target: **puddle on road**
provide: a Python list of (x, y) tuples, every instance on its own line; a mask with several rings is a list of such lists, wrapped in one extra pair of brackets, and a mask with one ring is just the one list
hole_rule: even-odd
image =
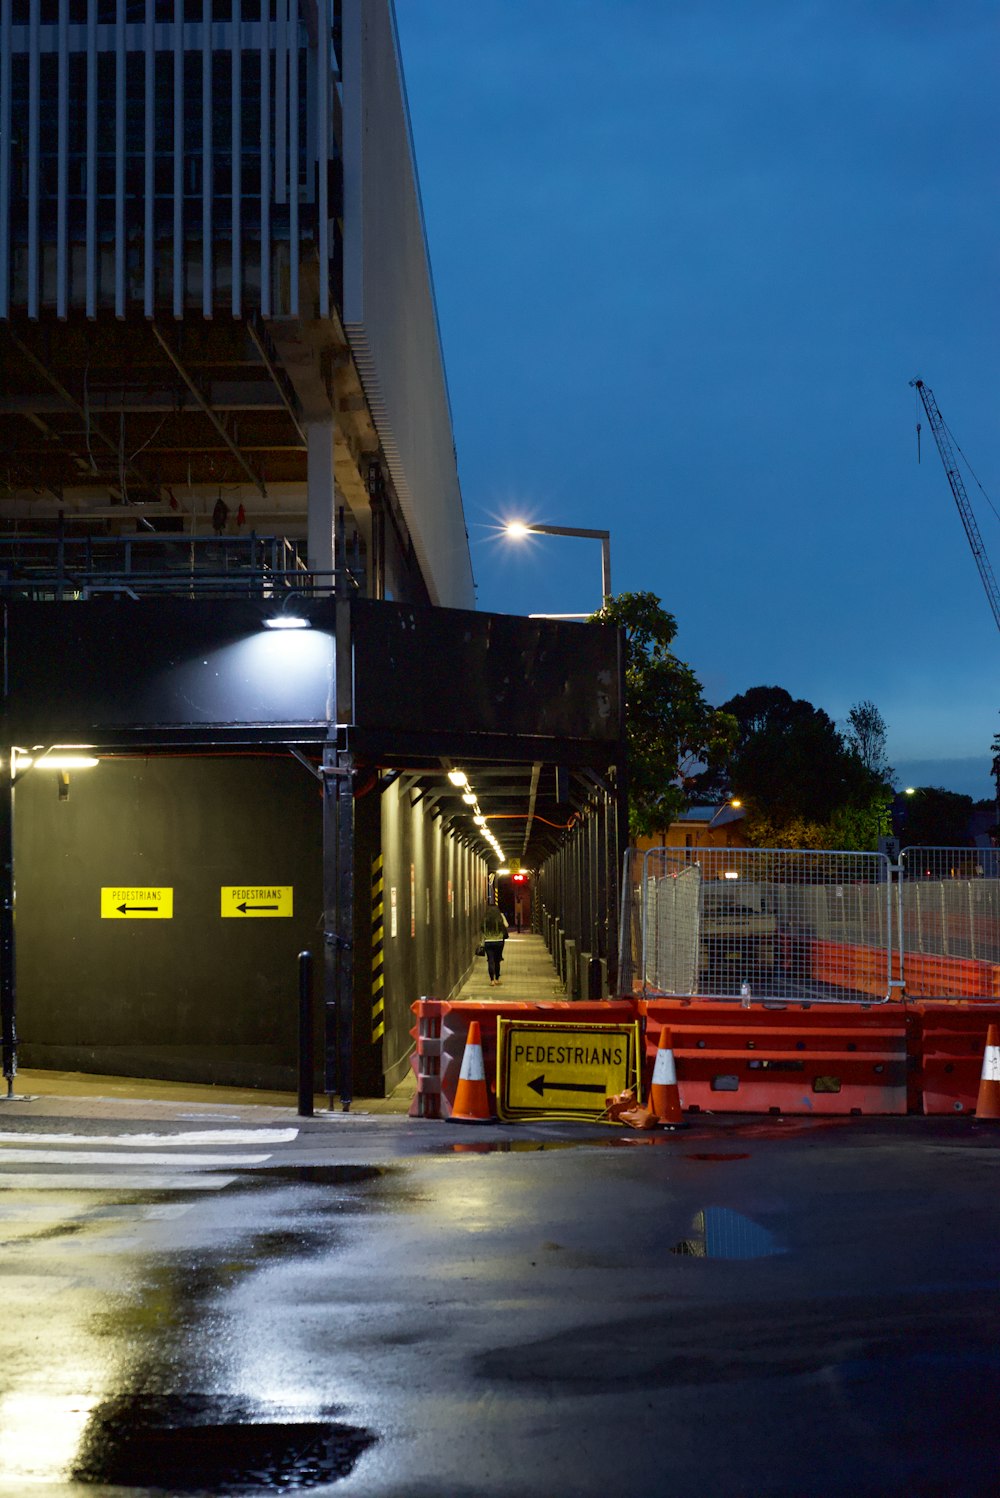
[(73, 1476), (80, 1483), (158, 1490), (176, 1494), (194, 1493), (247, 1494), (268, 1490), (295, 1492), (326, 1485), (349, 1475), (364, 1451), (378, 1439), (370, 1430), (330, 1420), (261, 1420), (223, 1400), (170, 1397), (124, 1396), (93, 1410)]
[(776, 1255), (785, 1251), (775, 1235), (747, 1216), (730, 1208), (710, 1207), (698, 1212), (693, 1219), (691, 1234), (677, 1243), (670, 1251), (674, 1255), (735, 1260), (746, 1260)]

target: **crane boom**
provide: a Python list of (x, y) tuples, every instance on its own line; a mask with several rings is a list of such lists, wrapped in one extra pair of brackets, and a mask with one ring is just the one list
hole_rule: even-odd
[(909, 382), (918, 392), (928, 419), (939, 453), (997, 625), (1000, 630), (1000, 593), (959, 468), (953, 447), (932, 390), (919, 377)]

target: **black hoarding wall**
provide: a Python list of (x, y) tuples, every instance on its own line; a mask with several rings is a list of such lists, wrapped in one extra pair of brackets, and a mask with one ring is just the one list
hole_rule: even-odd
[(405, 1075), (413, 1043), (409, 1032), (415, 1022), (410, 1007), (420, 997), (450, 998), (471, 970), (485, 900), (487, 871), (484, 862), (467, 847), (444, 833), (438, 822), (427, 815), (419, 801), (414, 805), (395, 781), (382, 795), (384, 954), (386, 1028), (383, 1043), (383, 1068), (390, 1087)]
[[(18, 1000), (21, 1065), (285, 1089), (296, 1087), (297, 953), (311, 947), (322, 966), (322, 824), (320, 785), (299, 762), (278, 752), (272, 756), (122, 758), (71, 774), (68, 799), (59, 800), (57, 774), (30, 770), (16, 787), (15, 821)], [(140, 911), (158, 902), (160, 914)]]

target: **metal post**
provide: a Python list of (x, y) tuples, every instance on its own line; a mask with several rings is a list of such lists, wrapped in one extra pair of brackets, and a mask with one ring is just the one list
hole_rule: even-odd
[[(2, 1071), (7, 1083), (7, 1098), (13, 1097), (13, 1081), (17, 1068), (16, 997), (14, 906), (14, 846), (13, 841), (14, 789), (9, 756), (6, 764), (0, 765), (0, 1045), (2, 1049)], [(7, 755), (13, 753), (8, 746)]]
[(340, 935), (337, 952), (337, 986), (340, 1094), (342, 1110), (348, 1112), (353, 1098), (353, 1035), (354, 981), (353, 938), (354, 914), (354, 785), (353, 761), (350, 756), (340, 756), (339, 771), (336, 783), (338, 806), (338, 924)]
[(325, 919), (324, 976), (325, 1043), (325, 1087), (332, 1112), (334, 1093), (339, 1094), (343, 1111), (348, 1111), (353, 1098), (353, 1016), (354, 834), (354, 781), (352, 757), (327, 746), (323, 759), (324, 813), (324, 843), (323, 866)]
[(312, 1117), (314, 1110), (313, 1094), (314, 1084), (312, 953), (306, 949), (298, 955), (299, 988), (298, 1077), (298, 1116)]

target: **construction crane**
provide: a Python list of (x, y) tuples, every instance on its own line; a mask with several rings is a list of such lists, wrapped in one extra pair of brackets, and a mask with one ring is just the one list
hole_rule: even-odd
[(954, 448), (932, 390), (918, 377), (909, 383), (919, 393), (938, 450), (997, 625), (1000, 630), (1000, 593), (959, 468)]

